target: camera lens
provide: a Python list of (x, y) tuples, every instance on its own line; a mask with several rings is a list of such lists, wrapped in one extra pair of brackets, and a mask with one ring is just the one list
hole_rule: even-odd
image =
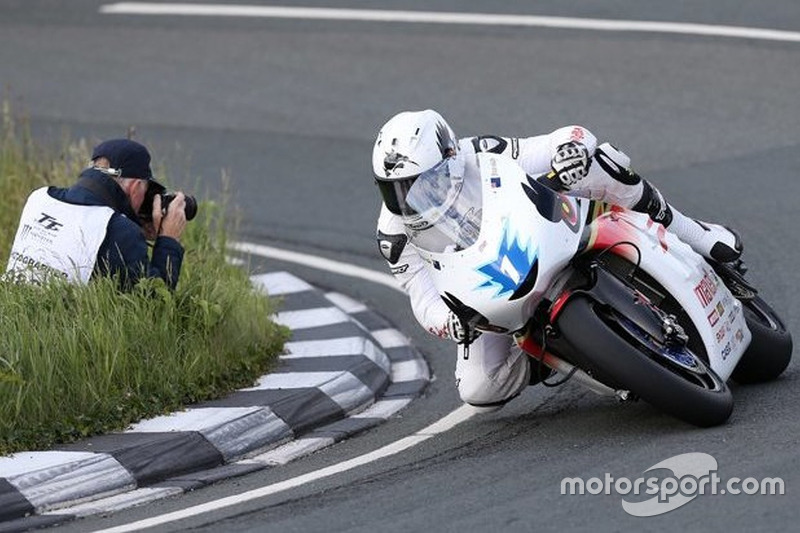
[[(194, 219), (197, 213), (198, 206), (195, 197), (185, 194), (185, 205), (184, 210), (187, 222)], [(165, 216), (169, 205), (176, 196), (174, 193), (162, 194), (162, 199), (161, 204), (162, 208), (162, 212)]]
[(187, 221), (194, 219), (197, 213), (197, 208), (198, 208), (196, 200), (193, 196), (187, 195), (185, 197), (185, 213)]

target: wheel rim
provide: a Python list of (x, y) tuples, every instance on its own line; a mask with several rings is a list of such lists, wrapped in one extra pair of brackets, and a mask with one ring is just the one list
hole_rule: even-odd
[(668, 346), (659, 342), (629, 319), (621, 316), (608, 317), (613, 322), (619, 326), (619, 330), (645, 354), (653, 361), (693, 384), (709, 391), (721, 391), (724, 387), (724, 383), (709, 368), (704, 361), (685, 346)]

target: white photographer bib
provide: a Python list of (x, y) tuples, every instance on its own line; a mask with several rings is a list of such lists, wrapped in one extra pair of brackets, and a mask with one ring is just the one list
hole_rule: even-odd
[(52, 198), (45, 187), (33, 192), (29, 197), (24, 208), (8, 262), (7, 271), (13, 273), (14, 279), (35, 283), (42, 282), (53, 276), (60, 277), (72, 282), (87, 283), (94, 269), (99, 248), (105, 238), (109, 221), (114, 212), (109, 206), (89, 206), (69, 204)]

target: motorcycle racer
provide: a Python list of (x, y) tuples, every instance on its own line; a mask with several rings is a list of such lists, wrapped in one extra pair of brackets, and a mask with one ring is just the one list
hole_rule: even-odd
[(448, 158), (452, 158), (451, 171), (460, 172), (460, 178), (469, 179), (478, 170), (470, 162), (478, 151), (508, 155), (529, 175), (535, 177), (549, 187), (566, 194), (602, 201), (649, 215), (653, 221), (661, 224), (701, 255), (723, 262), (736, 261), (743, 250), (740, 239), (734, 232), (722, 226), (690, 219), (667, 202), (659, 191), (631, 169), (629, 156), (608, 143), (597, 144), (597, 139), (590, 131), (579, 125), (565, 126), (550, 133), (524, 138), (514, 138), (485, 135), (459, 139), (439, 112), (428, 110), (399, 112), (381, 128), (374, 145), (372, 157), (373, 174), (383, 199), (377, 227), (378, 245), (394, 276), (409, 296), (416, 319), (429, 333), (458, 342), (458, 356), (455, 373), (457, 387), (462, 401), (483, 410), (495, 410), (520, 393), (527, 386), (538, 382), (550, 375), (550, 370), (525, 354), (508, 335), (465, 330), (459, 318), (440, 297), (427, 271), (425, 263), (408, 243), (409, 235), (426, 229), (420, 217), (405, 203), (406, 195), (418, 176)]

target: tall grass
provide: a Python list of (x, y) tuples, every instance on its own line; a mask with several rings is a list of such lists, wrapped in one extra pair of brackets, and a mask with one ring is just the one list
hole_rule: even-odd
[[(274, 304), (252, 289), (246, 272), (225, 262), (225, 253), (228, 230), (223, 206), (202, 201), (198, 217), (189, 223), (182, 239), (186, 252), (178, 287), (173, 293), (159, 280), (144, 280), (131, 292), (120, 292), (112, 279), (98, 279), (83, 287), (56, 281), (43, 286), (0, 283), (0, 455), (22, 450), (45, 449), (51, 445), (124, 427), (141, 418), (169, 412), (189, 403), (218, 397), (234, 389), (252, 384), (257, 377), (268, 371), (282, 349), (289, 331), (273, 322)], [(37, 145), (4, 108), (0, 166), (0, 244), (3, 269), (24, 202), (30, 191), (44, 184), (70, 184), (89, 155), (84, 143), (72, 143), (53, 156)]]
[(0, 259), (4, 268), (23, 206), (28, 195), (35, 189), (45, 185), (66, 185), (75, 180), (88, 161), (90, 152), (85, 141), (65, 142), (60, 149), (54, 150), (38, 145), (31, 136), (28, 121), (14, 115), (8, 100), (3, 100), (0, 109), (2, 123), (0, 131)]

